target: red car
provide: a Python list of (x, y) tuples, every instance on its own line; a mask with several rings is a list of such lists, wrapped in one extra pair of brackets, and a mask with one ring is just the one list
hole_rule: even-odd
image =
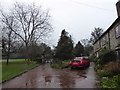
[(81, 68), (88, 67), (90, 64), (90, 59), (87, 57), (76, 57), (71, 61), (69, 63), (69, 67), (71, 67), (71, 69), (76, 68)]

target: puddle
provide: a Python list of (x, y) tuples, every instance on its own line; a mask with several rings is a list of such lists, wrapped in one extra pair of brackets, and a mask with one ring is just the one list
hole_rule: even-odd
[(85, 71), (80, 71), (76, 74), (79, 75), (80, 77), (87, 78), (86, 73)]
[(50, 83), (51, 81), (51, 76), (45, 76), (45, 83)]
[(74, 86), (75, 82), (75, 81), (72, 75), (69, 73), (65, 71), (59, 74), (61, 75), (58, 77), (60, 79), (60, 83), (59, 83), (61, 87), (66, 88), (72, 88)]

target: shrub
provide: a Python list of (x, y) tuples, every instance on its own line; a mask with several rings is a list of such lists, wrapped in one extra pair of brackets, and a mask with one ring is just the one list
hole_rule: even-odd
[(116, 85), (118, 89), (119, 88), (120, 88), (120, 74), (113, 77), (114, 81), (118, 84)]
[(100, 69), (101, 70), (103, 66), (101, 65), (97, 65), (96, 64), (95, 69), (98, 70)]
[(61, 69), (65, 68), (68, 64), (70, 61), (71, 60), (65, 60), (61, 62), (55, 62), (52, 64), (51, 65), (52, 68)]
[(108, 62), (103, 68), (103, 70), (112, 72), (113, 75), (119, 74), (120, 72), (118, 64), (118, 62), (112, 61), (110, 62)]
[(116, 61), (116, 55), (115, 51), (109, 50), (105, 50), (101, 51), (99, 58), (100, 58), (100, 62), (101, 64), (105, 64), (110, 61)]
[(61, 69), (63, 68), (63, 66), (59, 64), (54, 64), (56, 63), (52, 64), (51, 65), (52, 68)]
[(71, 61), (69, 60), (66, 60), (62, 61), (63, 66), (64, 65), (69, 65), (67, 64)]
[(92, 61), (96, 63), (98, 59), (99, 58), (96, 58)]
[(112, 73), (109, 71), (105, 71), (101, 70), (103, 71), (99, 72), (100, 77), (104, 77), (111, 76)]
[(113, 77), (114, 78), (103, 77), (100, 84), (102, 88), (120, 88), (120, 74)]
[(116, 84), (114, 80), (112, 79), (107, 78), (109, 77), (103, 77), (100, 84), (102, 88), (116, 88)]
[(99, 58), (95, 58), (94, 61), (96, 65), (100, 65), (99, 64), (101, 65), (102, 64), (102, 60)]

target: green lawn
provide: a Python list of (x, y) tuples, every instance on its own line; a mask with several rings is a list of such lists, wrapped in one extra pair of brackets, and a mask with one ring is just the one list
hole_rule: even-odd
[[(25, 59), (9, 59), (9, 63), (15, 63), (16, 62), (17, 63), (22, 62), (26, 62)], [(6, 63), (8, 61), (5, 59), (1, 60), (0, 59), (0, 63)]]
[(0, 63), (0, 83), (2, 80), (2, 65)]
[(14, 59), (16, 60), (10, 60), (10, 63), (8, 65), (4, 64), (2, 64), (2, 81), (0, 81), (1, 82), (2, 82), (16, 76), (17, 75), (18, 75), (24, 72), (29, 69), (30, 69), (39, 65), (40, 64), (36, 64), (36, 62), (32, 62), (28, 65), (27, 63), (15, 63), (18, 62), (25, 62), (25, 60), (23, 59), (16, 59), (18, 60)]

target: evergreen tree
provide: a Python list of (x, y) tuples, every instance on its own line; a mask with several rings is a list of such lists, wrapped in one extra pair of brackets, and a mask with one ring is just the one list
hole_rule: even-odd
[(71, 59), (73, 56), (73, 42), (71, 36), (72, 35), (68, 35), (70, 34), (64, 30), (66, 29), (62, 30), (60, 39), (56, 48), (56, 50), (55, 57), (59, 59), (66, 60), (67, 59)]
[(77, 58), (78, 57), (82, 56), (84, 52), (84, 48), (80, 41), (76, 44), (76, 45), (74, 49), (74, 54)]

